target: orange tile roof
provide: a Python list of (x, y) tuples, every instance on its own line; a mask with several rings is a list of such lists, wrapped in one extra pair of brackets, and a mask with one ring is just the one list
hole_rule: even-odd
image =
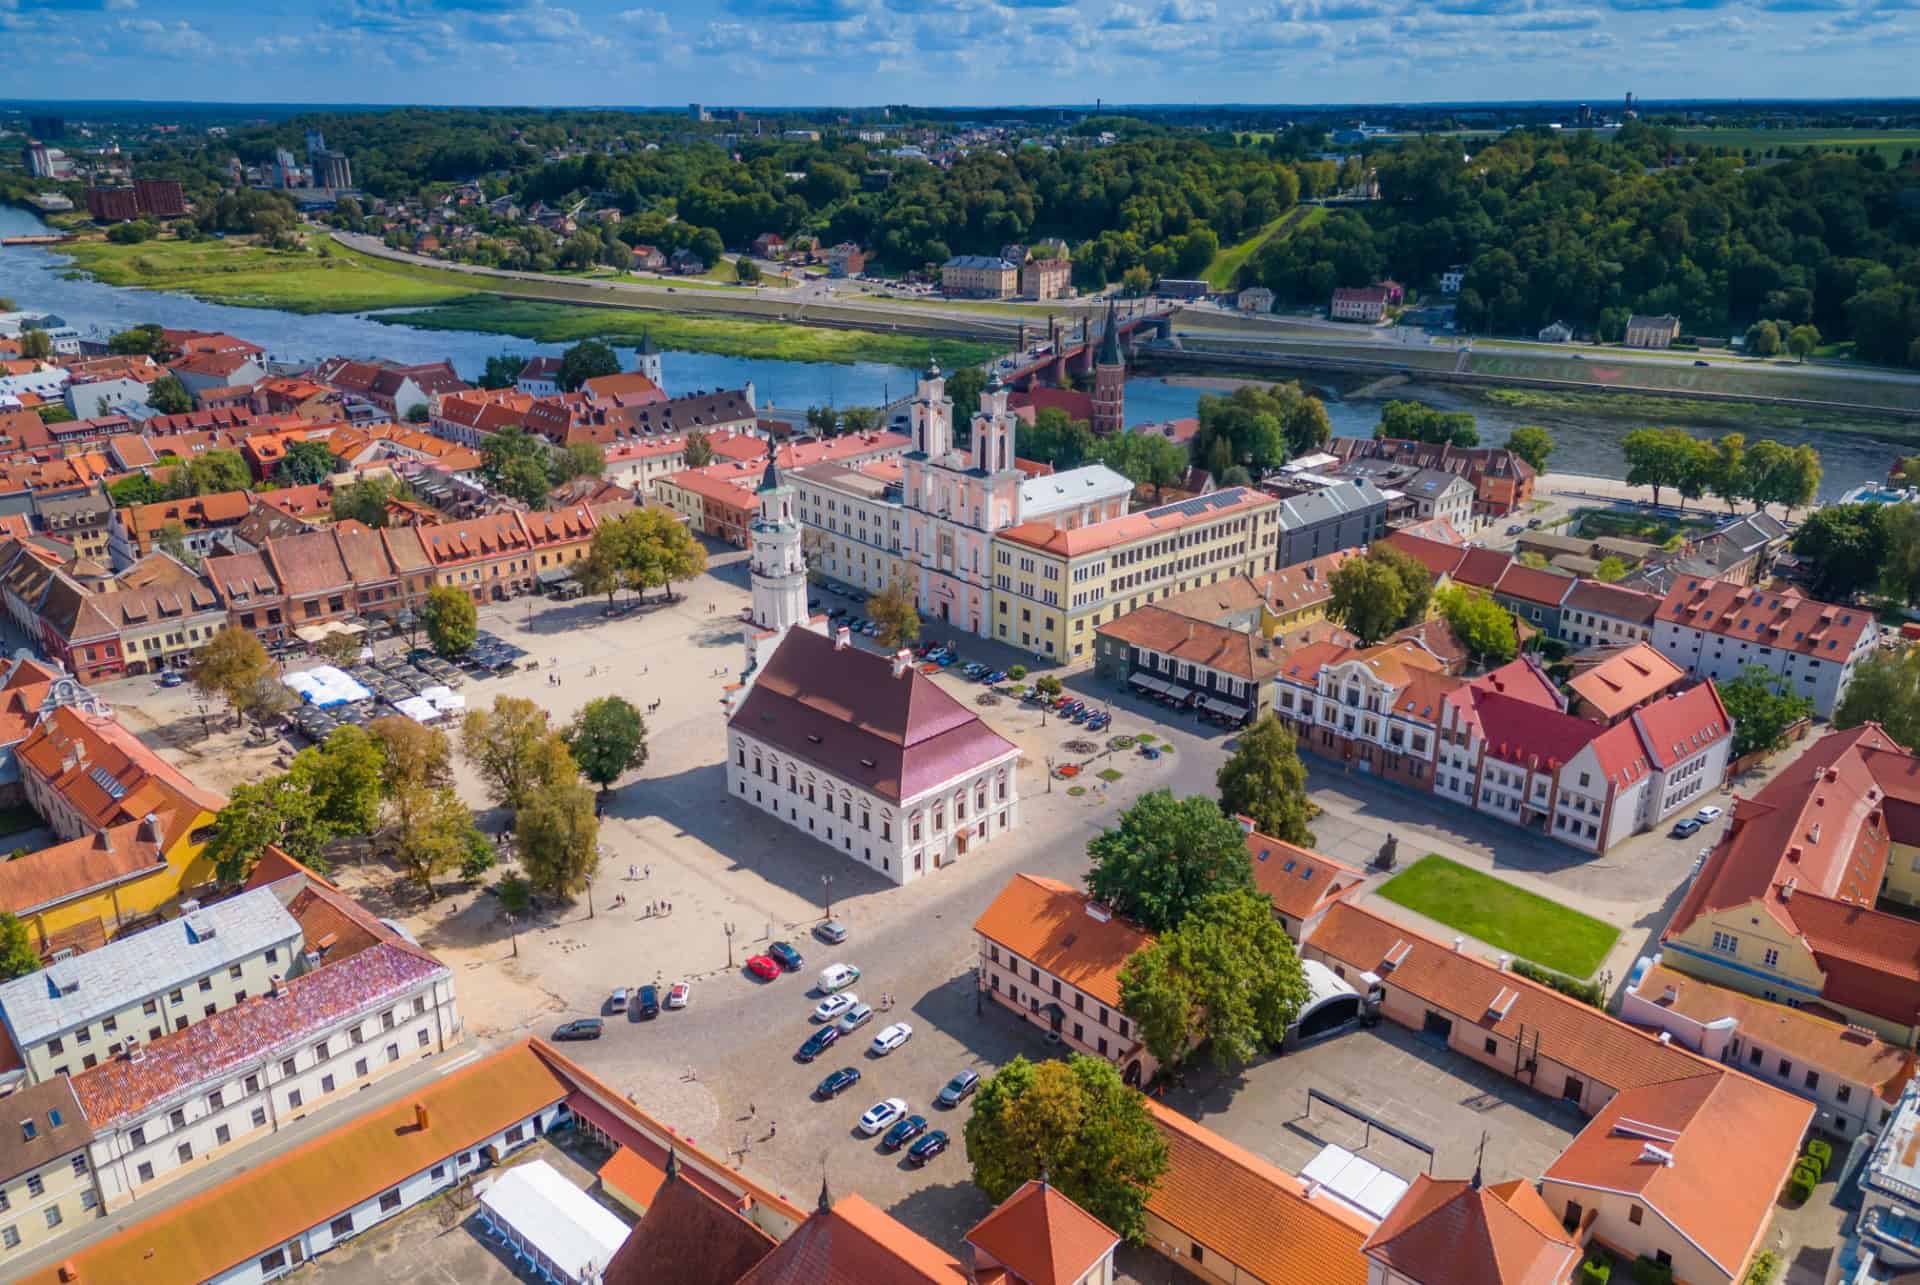
[(1574, 692), (1608, 719), (1618, 717), (1681, 680), (1686, 672), (1646, 643), (1636, 643), (1629, 646), (1587, 653), (1575, 661), (1576, 673), (1569, 683)]
[(1258, 635), (1178, 612), (1161, 604), (1144, 605), (1096, 628), (1098, 635), (1250, 681), (1262, 681), (1279, 672), (1284, 656), (1260, 650), (1263, 644)]
[(1303, 1181), (1148, 1097), (1144, 1103), (1168, 1146), (1168, 1167), (1147, 1202), (1148, 1212), (1259, 1280), (1280, 1283), (1311, 1282), (1315, 1285), (1365, 1285), (1368, 1273), (1359, 1249), (1375, 1223), (1327, 1194), (1309, 1193)]
[(751, 462), (726, 462), (676, 472), (660, 480), (659, 485), (674, 486), (720, 504), (747, 511), (757, 510), (758, 500), (755, 489), (762, 475), (762, 469)]
[(794, 1232), (741, 1279), (739, 1285), (915, 1285), (968, 1285), (966, 1270), (958, 1261), (855, 1193), (836, 1200), (828, 1211), (811, 1214)]
[(1364, 1245), (1362, 1253), (1406, 1279), (1425, 1285), (1564, 1285), (1580, 1255), (1581, 1245), (1560, 1227), (1531, 1183), (1516, 1181), (1483, 1188), (1478, 1181), (1437, 1179), (1421, 1173)]
[(1738, 1022), (1740, 1036), (1788, 1052), (1795, 1061), (1870, 1088), (1884, 1101), (1892, 1105), (1915, 1072), (1915, 1052), (1885, 1041), (1868, 1028), (1834, 1021), (1806, 1008), (1794, 1008), (1700, 980), (1657, 963), (1647, 970), (1634, 993), (1644, 1000), (1703, 1024), (1731, 1018)]
[(128, 880), (169, 871), (163, 857), (167, 836), (165, 823), (151, 827), (143, 820), (125, 822), (0, 863), (0, 909), (22, 917)]
[(192, 821), (199, 811), (218, 812), (227, 800), (193, 783), (109, 716), (93, 715), (73, 706), (56, 707), (20, 744), (15, 753), (23, 769), (35, 772), (92, 826), (103, 827), (141, 818), (148, 813), (176, 813), (172, 818), (162, 817), (163, 826)]
[(1254, 830), (1249, 818), (1238, 818), (1245, 832), (1245, 844), (1252, 866), (1256, 886), (1268, 894), (1276, 909), (1298, 921), (1309, 917), (1332, 899), (1352, 892), (1365, 878), (1362, 872), (1315, 851), (1273, 838)]
[(1814, 1104), (1738, 1073), (1708, 1064), (1709, 1070), (1680, 1081), (1623, 1090), (1609, 1101), (1544, 1173), (1542, 1183), (1560, 1183), (1628, 1196), (1651, 1208), (1732, 1278), (1737, 1278), (1769, 1224), (1777, 1198), (1799, 1154), (1800, 1143), (1815, 1113)]
[(178, 523), (191, 532), (213, 526), (234, 524), (246, 517), (251, 508), (251, 495), (243, 490), (206, 494), (189, 499), (134, 505), (119, 510), (119, 517), (133, 535), (143, 543), (170, 523)]
[(1024, 523), (1002, 531), (999, 537), (1055, 556), (1074, 557), (1179, 531), (1280, 504), (1278, 498), (1250, 487), (1227, 488), (1204, 496), (1075, 528), (1059, 529), (1044, 521)]
[(1011, 1271), (1027, 1285), (1074, 1285), (1115, 1249), (1120, 1239), (1117, 1234), (1051, 1185), (1031, 1179), (966, 1233), (965, 1240)]
[(1112, 1007), (1119, 1005), (1119, 973), (1134, 952), (1154, 944), (1152, 935), (1099, 907), (1090, 896), (1054, 879), (1024, 873), (1016, 874), (974, 923), (974, 931)]
[[(434, 1081), (392, 1106), (354, 1118), (300, 1146), (26, 1276), (31, 1285), (195, 1285), (252, 1258), (446, 1158), (565, 1098), (568, 1085), (523, 1041)], [(426, 1109), (426, 1128), (418, 1127), (416, 1107)]]

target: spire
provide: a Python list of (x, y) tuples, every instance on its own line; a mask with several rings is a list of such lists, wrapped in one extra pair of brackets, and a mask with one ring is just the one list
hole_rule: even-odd
[(680, 1169), (677, 1158), (677, 1148), (670, 1147), (668, 1161), (665, 1172), (665, 1181), (670, 1182), (676, 1181), (680, 1175)]
[(1119, 336), (1115, 305), (1110, 297), (1104, 330), (1096, 358), (1096, 365), (1120, 365), (1123, 361), (1119, 344)]
[(997, 364), (989, 373), (984, 389), (989, 393), (1000, 391), (1004, 385)]
[(643, 327), (643, 333), (637, 352), (641, 357), (655, 355), (656, 350), (651, 340), (650, 333), (650, 328)]
[(929, 381), (936, 380), (942, 376), (937, 361), (930, 352), (929, 362), (924, 374), (923, 378)]
[(833, 1202), (828, 1184), (824, 1165), (823, 1164), (822, 1182), (816, 1208), (818, 1213), (825, 1215), (831, 1211)]
[(777, 463), (776, 453), (777, 449), (773, 430), (770, 426), (767, 432), (767, 451), (766, 464), (759, 490), (763, 493), (780, 488), (782, 484)]

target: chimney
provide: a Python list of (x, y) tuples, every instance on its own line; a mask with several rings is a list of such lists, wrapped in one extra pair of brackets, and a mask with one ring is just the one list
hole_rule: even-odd
[(1504, 953), (1498, 956), (1498, 969), (1503, 972), (1507, 970), (1512, 960), (1512, 955)]
[(850, 628), (846, 626), (840, 626), (837, 631), (835, 637), (835, 650), (846, 650), (850, 645)]
[(423, 1103), (415, 1102), (415, 1125), (416, 1129), (423, 1132), (427, 1130), (429, 1126), (430, 1118), (428, 1110)]
[(285, 990), (283, 976), (279, 974), (275, 974), (271, 977), (269, 993), (271, 997), (279, 998), (284, 996)]
[(64, 1283), (79, 1282), (81, 1278), (80, 1269), (70, 1260), (61, 1264), (58, 1270), (58, 1279)]
[(1670, 1045), (1672, 1041), (1671, 1031), (1661, 1030), (1658, 1035), (1659, 1041), (1664, 1045)]
[(1454, 936), (1452, 944), (1454, 951), (1458, 952), (1462, 950), (1464, 945), (1464, 936)]
[(146, 1055), (143, 1047), (137, 1038), (130, 1038), (126, 1043), (124, 1049), (124, 1055), (128, 1063), (135, 1064), (142, 1062)]
[(913, 657), (911, 651), (905, 648), (901, 648), (895, 652), (892, 661), (892, 674), (895, 679), (899, 678), (910, 673), (913, 666)]
[(1255, 822), (1250, 816), (1236, 814), (1235, 819), (1243, 833), (1248, 834), (1254, 833), (1255, 829)]

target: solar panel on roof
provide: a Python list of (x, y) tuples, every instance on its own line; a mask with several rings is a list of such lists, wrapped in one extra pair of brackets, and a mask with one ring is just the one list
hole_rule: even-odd
[(118, 801), (125, 793), (125, 787), (102, 767), (96, 766), (89, 770), (89, 778), (113, 799)]

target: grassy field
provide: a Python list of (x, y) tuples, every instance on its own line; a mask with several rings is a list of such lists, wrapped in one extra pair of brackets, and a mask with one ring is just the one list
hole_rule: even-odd
[(1864, 431), (1894, 440), (1920, 440), (1920, 425), (1869, 415), (1852, 415), (1839, 411), (1818, 411), (1786, 406), (1703, 400), (1654, 393), (1471, 387), (1464, 392), (1511, 411), (1541, 415), (1610, 418), (1646, 425), (1671, 424), (1704, 428), (1733, 428), (1748, 432), (1773, 428), (1815, 427), (1843, 431)]
[(1231, 289), (1239, 269), (1273, 236), (1290, 236), (1293, 232), (1310, 227), (1326, 217), (1325, 206), (1297, 206), (1286, 215), (1269, 223), (1253, 235), (1234, 245), (1221, 248), (1202, 276), (1217, 290)]
[(512, 335), (537, 341), (564, 343), (592, 336), (623, 343), (637, 341), (644, 328), (661, 347), (749, 358), (842, 363), (867, 361), (912, 366), (924, 365), (930, 355), (949, 368), (988, 361), (997, 353), (993, 345), (803, 326), (779, 322), (710, 317), (691, 317), (662, 312), (613, 310), (491, 296), (473, 296), (426, 309), (382, 315), (380, 321), (432, 329), (463, 330)]
[(360, 311), (384, 307), (429, 305), (459, 298), (472, 290), (385, 272), (367, 259), (328, 248), (324, 254), (314, 250), (278, 252), (235, 239), (223, 241), (185, 242), (160, 239), (131, 246), (100, 241), (73, 242), (58, 249), (73, 258), (75, 267), (111, 285), (181, 292), (216, 303), (278, 309), (304, 314)]
[(1387, 899), (1508, 952), (1583, 980), (1600, 966), (1620, 934), (1613, 926), (1486, 874), (1435, 855), (1427, 855), (1381, 886), (1378, 892)]
[(1788, 146), (1798, 149), (1810, 146), (1825, 149), (1856, 149), (1864, 147), (1879, 151), (1889, 162), (1897, 162), (1904, 150), (1920, 148), (1920, 131), (1910, 129), (1898, 130), (1818, 129), (1748, 129), (1697, 127), (1675, 129), (1676, 138), (1685, 143), (1753, 151), (1763, 154), (1768, 150)]
[(1677, 534), (1691, 534), (1711, 529), (1717, 522), (1714, 518), (1683, 522), (1675, 519), (1633, 511), (1596, 508), (1583, 508), (1575, 511), (1571, 528), (1584, 538), (1614, 537), (1660, 544), (1664, 544)]

